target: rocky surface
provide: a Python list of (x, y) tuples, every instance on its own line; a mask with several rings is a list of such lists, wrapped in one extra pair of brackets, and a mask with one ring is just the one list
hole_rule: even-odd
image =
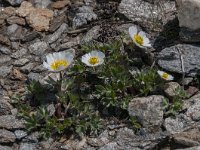
[[(199, 138), (200, 104), (200, 97), (199, 90), (193, 77), (197, 74), (197, 70), (200, 69), (199, 63), (200, 52), (198, 27), (199, 25), (198, 14), (191, 16), (194, 11), (199, 11), (199, 1), (195, 0), (177, 0), (178, 8), (176, 12), (175, 1), (162, 0), (158, 1), (148, 0), (123, 0), (119, 1), (89, 0), (31, 0), (27, 1), (23, 0), (0, 0), (0, 150), (33, 150), (48, 149), (52, 150), (69, 149), (109, 150), (124, 149), (130, 150), (155, 149), (161, 149), (167, 145), (167, 149), (180, 149), (188, 147), (194, 147), (187, 150), (198, 149), (200, 144)], [(131, 117), (136, 117), (141, 125), (140, 129), (135, 130), (133, 126), (120, 121), (116, 123), (112, 119), (101, 132), (100, 135), (83, 137), (79, 140), (76, 136), (66, 137), (64, 136), (60, 139), (50, 138), (45, 140), (41, 140), (38, 132), (29, 133), (25, 129), (24, 121), (17, 117), (18, 110), (11, 105), (11, 97), (16, 94), (22, 94), (24, 99), (27, 91), (25, 87), (29, 81), (34, 80), (39, 81), (43, 84), (46, 84), (45, 80), (50, 76), (56, 79), (57, 74), (53, 73), (49, 74), (42, 64), (46, 54), (56, 51), (69, 50), (77, 54), (81, 44), (100, 42), (106, 42), (113, 38), (122, 34), (126, 37), (123, 45), (126, 49), (128, 41), (128, 28), (136, 23), (139, 30), (148, 30), (148, 35), (153, 46), (150, 51), (157, 56), (158, 51), (158, 65), (165, 70), (171, 72), (175, 77), (175, 81), (166, 83), (163, 92), (157, 91), (150, 96), (133, 98), (129, 104), (128, 111)], [(183, 101), (184, 105), (182, 111), (175, 116), (164, 116), (165, 110), (163, 106), (163, 101), (168, 98), (170, 102), (175, 94), (175, 89), (181, 87), (183, 85), (189, 94), (188, 98)], [(171, 21), (176, 17), (177, 12), (181, 28), (180, 33), (180, 38), (172, 38), (174, 41), (168, 45), (162, 44), (167, 42), (165, 35), (173, 36), (179, 32), (179, 28), (173, 26), (173, 33), (167, 25), (171, 25)], [(133, 60), (135, 64), (143, 65), (144, 58), (135, 51)], [(56, 112), (54, 104), (49, 104), (47, 108), (50, 112), (50, 116)], [(193, 42), (195, 45), (181, 43), (182, 41)], [(161, 49), (156, 49), (153, 44), (160, 44)], [(138, 68), (134, 68), (132, 73), (140, 72)], [(47, 99), (52, 99), (51, 95), (48, 95)], [(185, 79), (181, 79), (182, 75), (184, 75)], [(186, 11), (181, 8), (188, 9)]]

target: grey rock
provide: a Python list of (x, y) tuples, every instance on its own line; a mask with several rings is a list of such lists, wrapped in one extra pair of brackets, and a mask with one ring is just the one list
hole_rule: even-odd
[(29, 32), (23, 36), (22, 41), (25, 42), (33, 41), (35, 38), (40, 37), (40, 33), (39, 33), (35, 31), (31, 31), (33, 32)]
[[(159, 54), (158, 59), (158, 64), (164, 69), (168, 71), (169, 71), (182, 74), (182, 65), (180, 57), (180, 55), (182, 55), (183, 59), (184, 69), (186, 74), (190, 76), (194, 76), (197, 72), (198, 69), (200, 69), (200, 58), (199, 60), (200, 54), (200, 47), (195, 45), (183, 44), (179, 44), (177, 45), (163, 49)], [(181, 54), (179, 52), (178, 49), (180, 50)]]
[(153, 96), (135, 98), (129, 103), (128, 110), (130, 116), (136, 116), (144, 127), (149, 129), (152, 130), (159, 130), (160, 127), (162, 123), (163, 117), (163, 107), (162, 109), (164, 99), (166, 99), (162, 96), (158, 95), (151, 95)]
[(39, 0), (34, 0), (34, 3), (37, 8), (47, 8), (48, 5), (52, 3), (52, 1), (50, 0), (41, 0), (43, 1)]
[(13, 133), (9, 131), (4, 129), (0, 129), (0, 143), (8, 143), (15, 142), (16, 137), (15, 137), (14, 133)]
[(180, 30), (179, 34), (180, 38), (183, 42), (194, 43), (200, 42), (200, 29), (194, 30), (189, 29), (184, 27), (181, 27)]
[(8, 48), (4, 46), (0, 45), (0, 52), (4, 54), (8, 54), (6, 55), (11, 54), (11, 50)]
[(12, 59), (8, 56), (6, 55), (1, 55), (0, 58), (0, 64), (3, 64), (8, 62)]
[(179, 114), (181, 115), (176, 116), (176, 118), (170, 117), (165, 119), (164, 124), (165, 129), (170, 133), (173, 134), (175, 133), (179, 133), (183, 131), (187, 128), (192, 124), (192, 120), (190, 118), (183, 114)]
[(51, 105), (48, 105), (47, 109), (49, 112), (50, 117), (51, 116), (54, 115), (55, 111), (55, 109), (54, 104), (49, 104)]
[(87, 43), (98, 38), (100, 35), (99, 31), (100, 33), (100, 26), (95, 26), (91, 28), (83, 37), (81, 41), (82, 44)]
[(32, 81), (33, 80), (38, 81), (44, 78), (43, 77), (43, 76), (38, 73), (34, 73), (32, 72), (28, 74), (28, 80)]
[(4, 146), (0, 145), (0, 150), (13, 150), (13, 148), (8, 146)]
[(43, 64), (42, 64), (38, 66), (37, 66), (32, 69), (33, 72), (38, 73), (42, 72), (48, 69), (44, 68)]
[(161, 1), (161, 3), (162, 7), (158, 7), (158, 5), (155, 5), (148, 2), (144, 2), (143, 0), (122, 0), (120, 4), (118, 9), (120, 13), (124, 14), (127, 18), (133, 21), (136, 21), (142, 24), (143, 26), (150, 27), (155, 24), (155, 20), (157, 24), (161, 20), (162, 20), (166, 19), (165, 14), (168, 14), (174, 12), (175, 8), (175, 3), (170, 1)]
[(16, 31), (19, 27), (19, 25), (15, 24), (11, 24), (13, 25), (8, 26), (7, 30), (7, 34), (10, 35), (16, 32)]
[(25, 19), (17, 16), (12, 16), (7, 19), (8, 24), (12, 24), (25, 25), (26, 23)]
[(0, 116), (0, 128), (11, 129), (18, 129), (26, 127), (24, 125), (24, 121), (22, 120), (17, 119), (15, 116), (11, 115), (2, 115), (4, 116)]
[(71, 39), (67, 42), (60, 45), (59, 46), (56, 50), (57, 51), (59, 51), (61, 49), (66, 49), (71, 48), (80, 44), (81, 40), (82, 39), (78, 36), (76, 37)]
[(50, 23), (49, 31), (51, 32), (55, 32), (63, 23), (64, 22), (66, 17), (65, 18), (65, 13), (62, 14), (58, 16), (53, 18), (53, 19)]
[(40, 133), (38, 132), (33, 132), (28, 136), (27, 136), (21, 140), (24, 142), (28, 142), (27, 143), (29, 142), (34, 143), (38, 143), (39, 141), (38, 140), (40, 137)]
[(72, 23), (73, 27), (73, 28), (77, 28), (85, 24), (87, 24), (88, 21), (96, 20), (97, 19), (97, 15), (93, 12), (93, 8), (88, 6), (83, 6), (81, 7), (80, 7), (77, 13), (73, 19)]
[(190, 99), (188, 101), (192, 102), (190, 104), (190, 105), (187, 110), (186, 115), (192, 118), (193, 120), (198, 121), (200, 120), (200, 95), (198, 92), (198, 94), (194, 96)]
[(5, 0), (8, 2), (13, 6), (15, 6), (19, 5), (24, 1), (22, 0)]
[(116, 142), (113, 142), (109, 143), (99, 149), (100, 150), (116, 150), (120, 149), (120, 148)]
[[(185, 150), (200, 150), (200, 146), (193, 146), (195, 147), (185, 148), (183, 149)], [(174, 149), (177, 150), (184, 150), (182, 149)]]
[(175, 133), (172, 137), (173, 140), (175, 145), (179, 144), (180, 145), (187, 147), (199, 146), (200, 144), (200, 132), (198, 128), (197, 126), (197, 128), (193, 128), (183, 132), (177, 133)]
[(0, 96), (0, 116), (4, 115), (8, 115), (11, 114), (11, 109), (13, 109), (12, 105), (10, 105), (10, 103), (8, 101), (4, 100), (4, 98)]
[(183, 101), (184, 102), (183, 105), (183, 109), (187, 109), (193, 105), (194, 104), (199, 102), (200, 100), (200, 92), (198, 92), (198, 93), (190, 98)]
[(34, 68), (35, 64), (33, 63), (28, 63), (28, 64), (20, 68), (20, 72), (21, 70), (22, 72), (27, 74)]
[(5, 77), (11, 72), (12, 68), (12, 66), (7, 67), (9, 66), (1, 66), (0, 69), (0, 77)]
[(168, 82), (170, 83), (166, 83), (164, 86), (164, 91), (167, 96), (167, 97), (172, 98), (176, 95), (176, 90), (181, 88), (181, 86), (176, 82)]
[(28, 63), (30, 60), (26, 58), (21, 58), (21, 59), (14, 61), (13, 64), (14, 66), (21, 67)]
[(30, 53), (35, 55), (39, 56), (43, 54), (44, 54), (44, 53), (47, 49), (48, 48), (48, 44), (46, 42), (42, 42), (40, 41), (35, 43), (31, 45), (30, 45), (28, 49), (29, 49)]
[(46, 41), (48, 42), (46, 43), (50, 43), (50, 44), (54, 42), (59, 39), (61, 35), (67, 28), (68, 27), (67, 24), (65, 24), (65, 23), (61, 25), (57, 31), (52, 34), (48, 36)]
[(24, 48), (21, 48), (21, 49), (17, 51), (14, 53), (12, 53), (11, 58), (16, 58), (16, 59), (21, 57), (25, 55), (26, 55), (28, 50)]
[(27, 136), (27, 132), (26, 132), (22, 130), (16, 130), (14, 133), (17, 139), (19, 139), (19, 140)]
[(34, 143), (21, 143), (19, 149), (20, 150), (37, 150), (36, 144)]

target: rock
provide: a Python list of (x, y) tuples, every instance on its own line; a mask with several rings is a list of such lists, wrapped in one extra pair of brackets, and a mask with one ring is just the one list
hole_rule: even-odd
[(7, 19), (8, 24), (12, 24), (25, 25), (26, 24), (25, 19), (17, 16), (12, 16)]
[(43, 77), (43, 76), (38, 73), (32, 73), (32, 72), (28, 74), (28, 80), (32, 81), (33, 80), (38, 81), (44, 78)]
[(13, 6), (16, 6), (21, 4), (23, 0), (5, 0), (8, 2)]
[[(185, 148), (183, 149), (185, 150), (200, 150), (200, 146), (193, 146), (195, 147)], [(178, 150), (184, 150), (182, 149), (175, 149)]]
[[(200, 119), (200, 97), (199, 97), (198, 98), (196, 94), (195, 99), (193, 98), (195, 97), (192, 97), (193, 101), (193, 104), (190, 106), (189, 107), (187, 110), (186, 114), (187, 116), (192, 118), (192, 120), (197, 121), (199, 121)], [(199, 94), (198, 95), (199, 96)]]
[(26, 127), (24, 125), (24, 121), (20, 120), (18, 120), (15, 116), (11, 115), (2, 115), (4, 116), (0, 116), (0, 128), (11, 129), (18, 129)]
[(198, 15), (200, 12), (200, 1), (198, 0), (176, 0), (177, 4), (178, 16), (179, 21), (179, 25), (181, 28), (181, 30), (180, 35), (183, 41), (190, 42), (200, 42), (200, 37), (199, 39), (200, 31), (200, 16)]
[(61, 49), (66, 49), (71, 48), (75, 46), (79, 45), (81, 40), (79, 36), (76, 37), (71, 39), (67, 42), (64, 43), (58, 46), (60, 47), (56, 48), (56, 51), (59, 51)]
[(5, 14), (6, 15), (6, 19), (11, 16), (17, 15), (16, 14), (15, 10), (16, 12), (15, 7), (8, 6), (10, 7), (4, 7), (3, 12), (2, 10), (2, 14)]
[(198, 88), (193, 86), (189, 86), (186, 91), (187, 95), (188, 99), (189, 98), (197, 93), (199, 90)]
[(11, 54), (11, 50), (8, 48), (4, 46), (0, 45), (0, 52), (4, 54), (8, 54), (6, 55)]
[(50, 25), (49, 31), (52, 32), (56, 31), (64, 22), (66, 17), (65, 18), (65, 14), (64, 13), (60, 15), (56, 17), (55, 17), (51, 20)]
[(180, 54), (178, 50), (179, 49), (182, 54), (185, 71), (186, 75), (193, 76), (196, 74), (198, 69), (200, 69), (200, 58), (199, 60), (200, 54), (200, 47), (198, 46), (186, 44), (179, 44), (177, 45), (163, 49), (159, 54), (158, 59), (158, 64), (164, 69), (168, 71), (169, 71), (182, 74), (182, 65), (180, 57)]
[(1, 34), (0, 35), (0, 43), (4, 45), (10, 46), (10, 44), (11, 44), (9, 39), (8, 36)]
[(21, 71), (26, 74), (27, 74), (34, 68), (35, 64), (33, 63), (29, 63), (24, 66), (20, 68), (20, 72)]
[(70, 0), (60, 0), (62, 1), (57, 1), (51, 4), (51, 7), (54, 9), (61, 9), (66, 6), (71, 4)]
[(195, 146), (199, 146), (200, 144), (200, 134), (199, 129), (192, 129), (184, 132), (178, 133), (177, 133), (173, 135), (173, 140), (175, 145), (178, 144), (184, 146), (190, 147)]
[(77, 28), (85, 24), (87, 24), (88, 21), (96, 20), (97, 19), (97, 15), (93, 12), (93, 8), (88, 6), (83, 6), (79, 8), (74, 18), (73, 17), (72, 25), (73, 23), (73, 28)]
[(40, 8), (34, 8), (31, 3), (24, 1), (21, 5), (16, 11), (18, 15), (22, 17), (26, 17), (26, 19), (30, 26), (34, 28), (37, 31), (48, 31), (49, 27), (50, 20), (53, 18), (53, 11), (52, 11), (48, 9), (42, 8), (44, 9)]
[(82, 44), (87, 43), (98, 38), (100, 35), (100, 26), (95, 26), (91, 28), (83, 37), (81, 41)]
[(0, 96), (0, 116), (5, 115), (7, 115), (11, 114), (11, 110), (13, 109), (12, 105), (10, 105), (10, 103), (6, 100), (4, 100), (4, 98)]
[(13, 25), (8, 26), (7, 30), (7, 34), (8, 34), (11, 41), (21, 40), (23, 36), (22, 31), (23, 33), (23, 31), (22, 27), (16, 24), (11, 24)]
[(20, 150), (37, 150), (36, 144), (34, 143), (21, 143), (19, 149)]
[(11, 72), (12, 68), (12, 66), (1, 66), (0, 69), (0, 77), (5, 77)]
[(13, 65), (17, 67), (19, 67), (23, 66), (29, 62), (30, 60), (26, 58), (23, 58), (19, 59), (13, 62)]
[(22, 141), (24, 142), (33, 143), (38, 143), (39, 141), (38, 140), (40, 137), (40, 133), (38, 132), (33, 132), (28, 136), (25, 137), (25, 139), (24, 137)]
[(26, 79), (26, 77), (17, 69), (13, 69), (12, 73), (11, 74), (11, 78), (10, 76), (11, 79), (25, 81)]
[(172, 117), (166, 118), (164, 122), (164, 126), (165, 128), (170, 134), (179, 133), (183, 131), (189, 127), (192, 123), (192, 120), (188, 117), (182, 114), (179, 115), (175, 117), (177, 118)]
[(100, 150), (115, 150), (120, 149), (120, 148), (116, 142), (111, 142), (107, 144), (99, 149)]
[(0, 145), (0, 150), (13, 150), (13, 148), (8, 146), (4, 146)]
[(153, 96), (144, 97), (140, 97), (132, 99), (130, 103), (129, 102), (128, 111), (130, 116), (136, 116), (139, 120), (142, 125), (146, 128), (150, 129), (151, 130), (159, 130), (162, 123), (163, 117), (163, 112), (162, 108), (164, 99), (166, 99), (162, 96), (158, 95), (151, 95)]
[(15, 142), (16, 137), (15, 137), (14, 133), (13, 133), (9, 131), (4, 129), (0, 129), (0, 143), (8, 143)]
[(8, 62), (12, 59), (8, 56), (6, 55), (1, 55), (0, 58), (0, 64), (3, 64)]
[(59, 39), (62, 33), (67, 29), (68, 25), (64, 23), (59, 27), (59, 29), (52, 34), (48, 36), (46, 41), (48, 42), (46, 43), (50, 43), (50, 44), (54, 42)]
[(169, 14), (174, 12), (175, 10), (175, 3), (173, 2), (165, 1), (161, 1), (160, 4), (163, 7), (158, 7), (158, 5), (151, 4), (142, 0), (122, 0), (120, 4), (118, 9), (121, 14), (123, 14), (129, 19), (135, 22), (136, 21), (145, 26), (148, 28), (154, 26), (156, 20), (156, 23), (161, 23), (160, 20), (164, 21), (165, 19), (166, 21), (166, 14)]
[(176, 94), (176, 90), (180, 89), (182, 87), (176, 82), (168, 82), (170, 83), (166, 83), (164, 86), (164, 91), (167, 96), (167, 97), (172, 98), (175, 96), (176, 96), (177, 92)]
[(16, 130), (14, 133), (17, 139), (19, 140), (27, 136), (27, 132), (26, 132), (22, 130)]
[(30, 32), (25, 35), (24, 36), (22, 39), (23, 42), (27, 42), (32, 41), (36, 38), (41, 36), (40, 35), (38, 32), (34, 31), (33, 31), (31, 32)]
[(12, 53), (11, 58), (13, 58), (17, 59), (25, 55), (26, 53), (27, 55), (27, 49), (23, 48), (21, 48), (21, 49), (17, 51), (14, 53)]
[(35, 43), (31, 45), (30, 45), (28, 49), (29, 49), (30, 53), (38, 56), (43, 55), (46, 50), (47, 50), (48, 46), (46, 42), (42, 42), (40, 41)]
[(43, 65), (42, 63), (41, 65), (37, 66), (32, 69), (33, 72), (38, 73), (42, 72), (46, 70), (47, 70)]
[(39, 0), (34, 0), (34, 3), (37, 8), (46, 8), (53, 2), (50, 0), (41, 0), (43, 1)]

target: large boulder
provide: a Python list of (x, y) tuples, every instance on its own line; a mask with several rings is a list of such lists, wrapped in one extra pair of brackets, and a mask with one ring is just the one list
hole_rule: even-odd
[[(200, 47), (196, 45), (183, 44), (179, 44), (177, 45), (163, 49), (159, 54), (158, 58), (158, 62), (159, 66), (168, 71), (169, 71), (182, 74), (184, 70), (186, 74), (187, 75), (192, 76), (196, 75), (198, 69), (200, 69)], [(182, 56), (182, 60), (181, 58)]]
[(200, 6), (200, 1), (198, 0), (176, 0), (177, 2), (178, 17), (179, 21), (179, 25), (181, 28), (180, 35), (182, 40), (188, 42), (200, 42)]

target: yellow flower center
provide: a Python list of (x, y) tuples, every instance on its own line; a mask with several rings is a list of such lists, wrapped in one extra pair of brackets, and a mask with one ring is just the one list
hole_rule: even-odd
[(167, 79), (168, 79), (169, 75), (170, 74), (164, 73), (162, 74), (162, 78)]
[(140, 45), (143, 45), (144, 40), (143, 37), (138, 34), (134, 35), (134, 41)]
[(97, 64), (98, 62), (99, 64), (99, 58), (97, 57), (92, 57), (90, 58), (89, 58), (88, 62), (93, 65)]
[(67, 67), (68, 65), (68, 61), (66, 60), (58, 60), (54, 61), (51, 65), (51, 69), (56, 70), (61, 67)]

